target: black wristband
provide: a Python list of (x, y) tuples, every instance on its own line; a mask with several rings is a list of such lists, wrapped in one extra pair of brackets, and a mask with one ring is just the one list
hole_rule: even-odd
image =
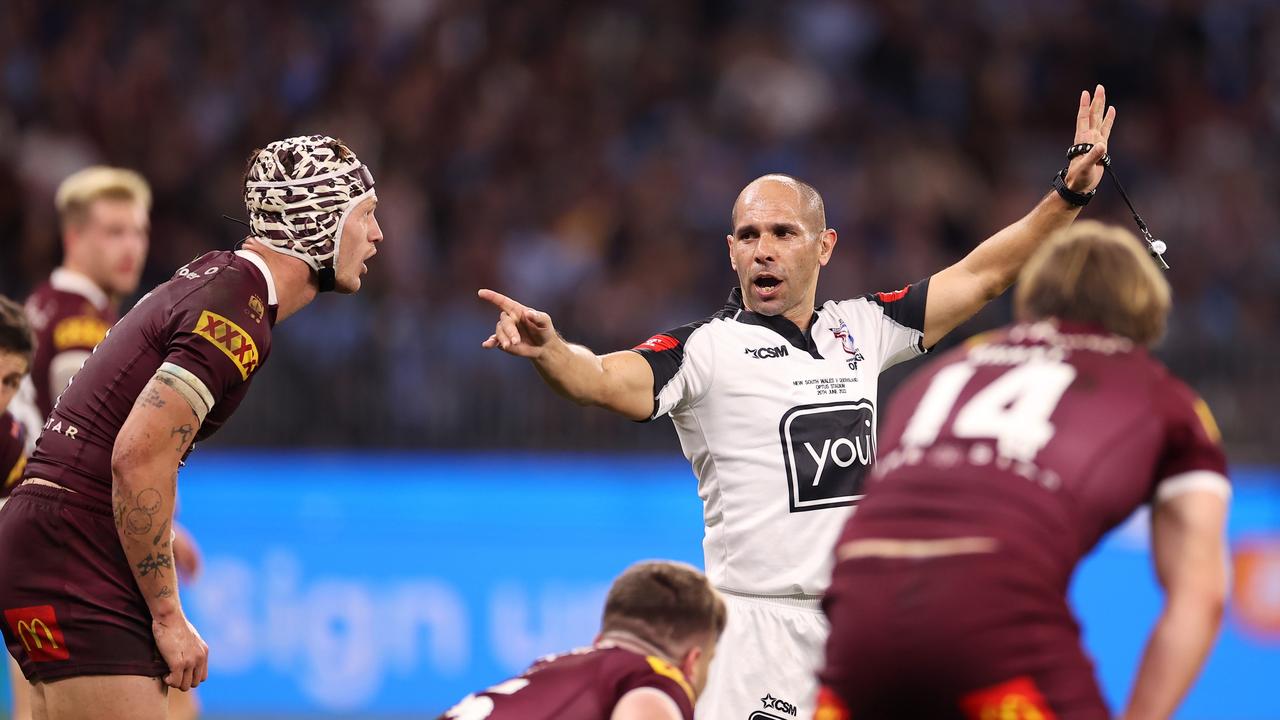
[[(1066, 154), (1067, 161), (1069, 161), (1081, 155), (1087, 154), (1095, 146), (1091, 143), (1080, 143), (1069, 147)], [(1110, 154), (1105, 154), (1099, 161), (1103, 166), (1109, 168), (1111, 163)]]
[(1066, 154), (1066, 157), (1068, 161), (1080, 155), (1087, 154), (1095, 146), (1091, 143), (1080, 143), (1069, 147)]
[(1082, 207), (1088, 204), (1092, 198), (1096, 193), (1096, 188), (1085, 193), (1079, 193), (1072, 190), (1065, 183), (1066, 170), (1065, 168), (1055, 175), (1052, 181), (1052, 187), (1062, 199), (1073, 206)]

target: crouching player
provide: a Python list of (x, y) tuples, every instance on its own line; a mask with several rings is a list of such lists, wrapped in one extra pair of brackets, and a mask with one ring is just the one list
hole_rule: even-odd
[(438, 720), (692, 720), (694, 703), (704, 687), (717, 642), (726, 625), (727, 611), (722, 599), (703, 574), (686, 565), (669, 562), (646, 562), (633, 565), (614, 581), (606, 600), (601, 630), (593, 646), (537, 660), (524, 674), (464, 698)]
[(866, 497), (836, 545), (837, 566), (824, 606), (831, 623), (818, 718), (1008, 718), (1109, 719), (1065, 595), (1074, 569), (1100, 538), (1144, 504), (1150, 504), (1153, 557), (1157, 578), (1166, 591), (1165, 608), (1150, 637), (1123, 718), (1169, 718), (1198, 673), (1218, 630), (1227, 584), (1224, 526), (1230, 492), (1218, 432), (1205, 404), (1146, 351), (1162, 334), (1170, 304), (1169, 286), (1130, 232), (1094, 222), (1081, 222), (1051, 239), (1023, 270), (1015, 300), (1020, 324), (972, 340), (911, 379), (897, 395), (881, 429), (881, 455)]

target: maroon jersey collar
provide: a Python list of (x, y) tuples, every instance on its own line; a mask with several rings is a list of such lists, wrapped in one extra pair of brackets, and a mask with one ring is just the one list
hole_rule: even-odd
[(88, 277), (78, 272), (65, 267), (58, 267), (52, 273), (49, 281), (51, 287), (55, 290), (80, 295), (93, 304), (98, 310), (103, 311), (107, 309), (110, 301), (108, 295)]
[(274, 308), (278, 304), (275, 284), (273, 276), (266, 261), (259, 255), (252, 251), (241, 249), (235, 251), (235, 254), (251, 262), (261, 273), (266, 283), (268, 296), (267, 303), (270, 307)]

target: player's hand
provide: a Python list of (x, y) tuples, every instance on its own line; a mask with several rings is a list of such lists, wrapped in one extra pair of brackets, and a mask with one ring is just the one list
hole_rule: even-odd
[(529, 308), (504, 295), (488, 289), (482, 289), (477, 292), (480, 298), (494, 305), (501, 312), (494, 333), (481, 344), (486, 349), (498, 348), (510, 354), (520, 357), (535, 359), (541, 356), (547, 345), (559, 339), (548, 313)]
[(1116, 114), (1114, 106), (1106, 107), (1105, 88), (1100, 83), (1091, 97), (1089, 91), (1082, 91), (1078, 109), (1074, 144), (1090, 143), (1094, 146), (1089, 152), (1072, 159), (1069, 164), (1065, 180), (1066, 185), (1073, 191), (1084, 194), (1093, 189), (1101, 182), (1104, 171), (1101, 161), (1107, 152), (1107, 146)]
[(169, 667), (170, 671), (164, 678), (164, 682), (170, 687), (183, 691), (187, 691), (196, 687), (208, 677), (208, 647), (196, 630), (180, 610), (168, 619), (159, 619), (153, 618), (152, 627), (154, 639), (162, 657)]
[(191, 582), (195, 581), (199, 575), (202, 568), (202, 554), (192, 535), (184, 526), (175, 523), (173, 527), (174, 532), (173, 545), (174, 561), (179, 574), (184, 581)]

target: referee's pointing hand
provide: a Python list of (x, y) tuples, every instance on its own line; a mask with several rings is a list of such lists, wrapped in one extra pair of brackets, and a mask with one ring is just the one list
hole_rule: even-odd
[(509, 297), (488, 289), (480, 289), (477, 296), (499, 308), (500, 314), (494, 333), (481, 344), (485, 349), (498, 348), (512, 355), (527, 358), (538, 358), (547, 344), (558, 337), (548, 314), (525, 306)]

